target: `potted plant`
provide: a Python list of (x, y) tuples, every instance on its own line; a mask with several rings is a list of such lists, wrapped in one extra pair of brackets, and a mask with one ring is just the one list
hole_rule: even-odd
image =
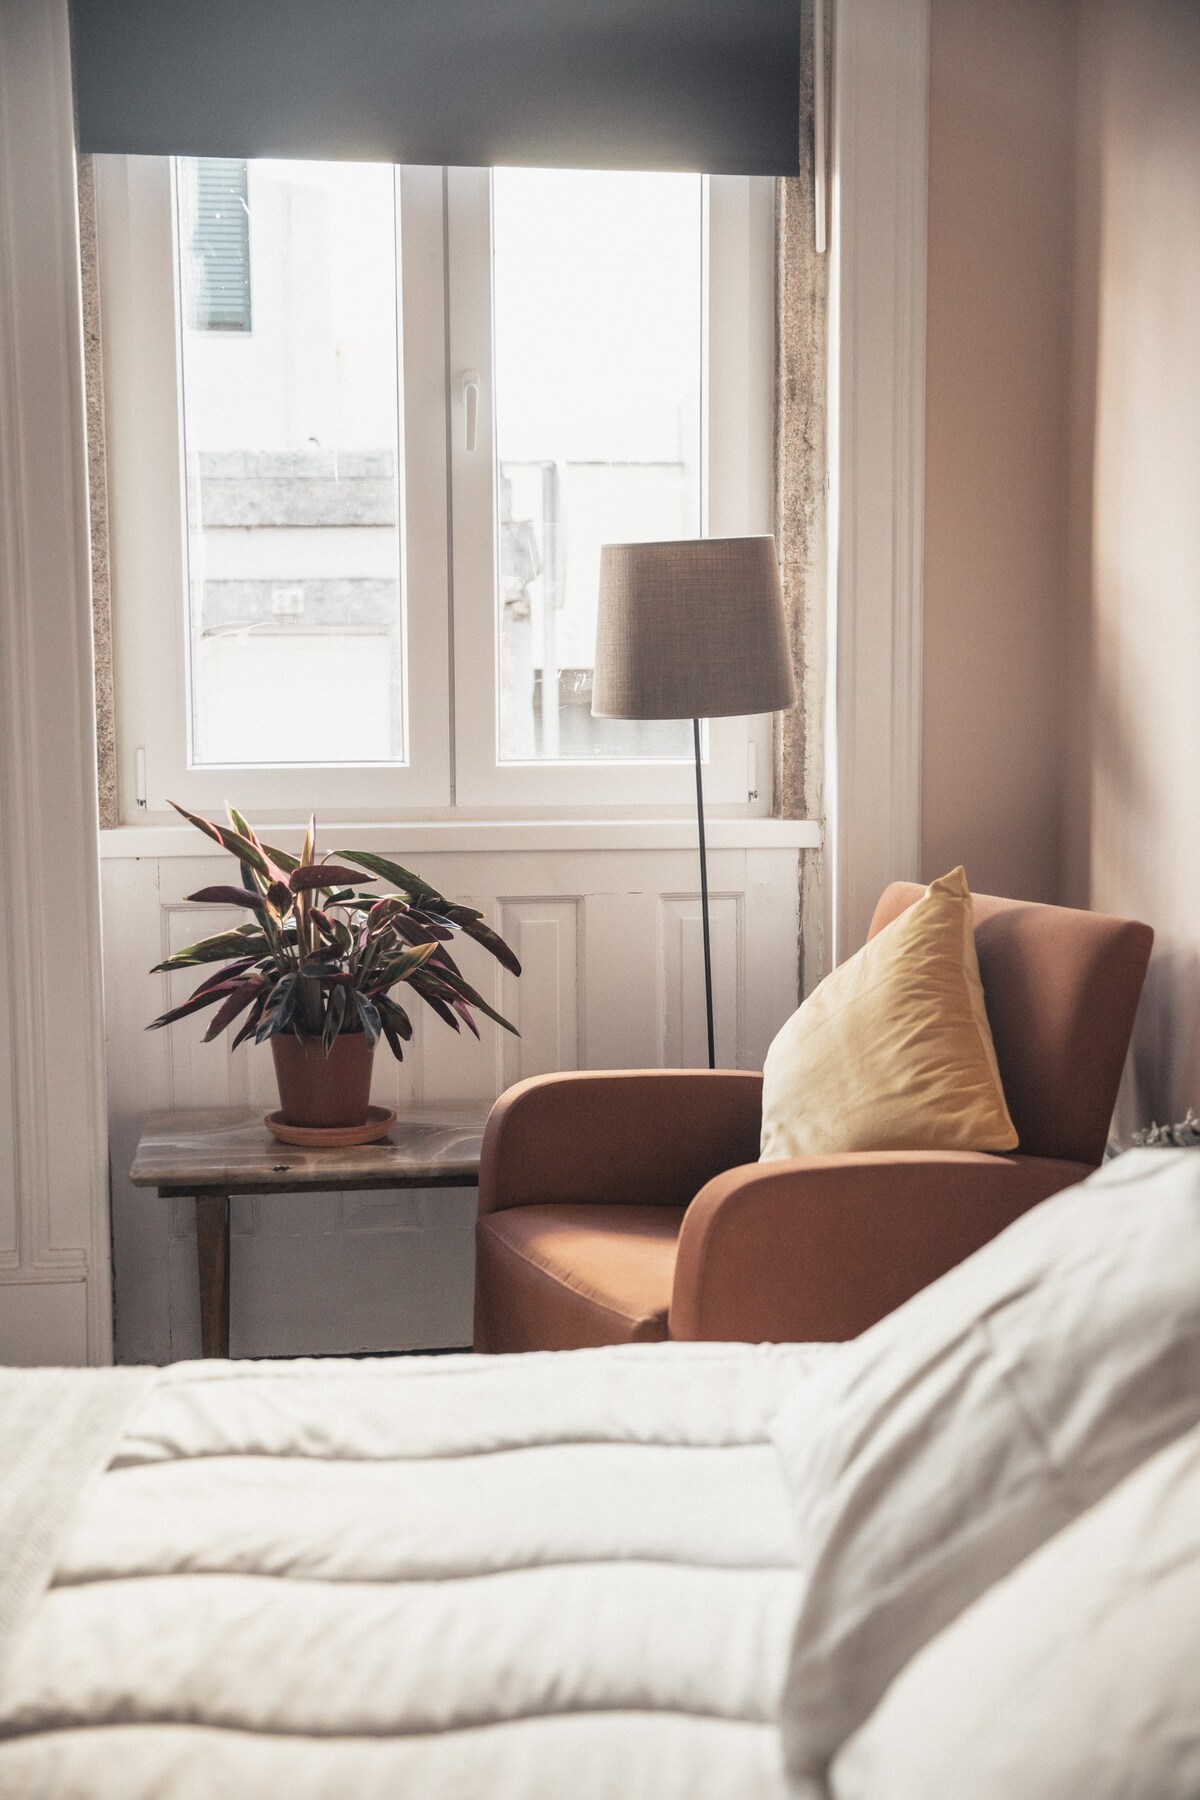
[[(413, 1029), (408, 1012), (393, 994), (405, 985), (456, 1032), (464, 1023), (478, 1038), (477, 1011), (513, 1033), (516, 1029), (467, 982), (447, 947), (459, 932), (480, 944), (518, 977), (521, 965), (509, 947), (476, 910), (454, 904), (410, 871), (380, 856), (350, 849), (317, 858), (315, 817), (310, 819), (299, 858), (261, 842), (239, 811), (230, 806), (228, 828), (175, 807), (182, 816), (238, 859), (241, 884), (204, 887), (188, 899), (246, 908), (248, 922), (197, 942), (154, 966), (154, 974), (218, 963), (187, 1000), (152, 1021), (152, 1030), (215, 1005), (204, 1042), (241, 1020), (233, 1044), (271, 1041), (284, 1126), (314, 1128), (361, 1127), (368, 1117), (373, 1052), (381, 1036), (399, 1061)], [(363, 883), (389, 881), (395, 893), (363, 892)]]

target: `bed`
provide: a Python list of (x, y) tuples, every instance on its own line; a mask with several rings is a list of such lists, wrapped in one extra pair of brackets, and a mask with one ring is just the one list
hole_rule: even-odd
[(1135, 1152), (1027, 1213), (998, 1238), (853, 1341), (833, 1346), (640, 1345), (509, 1357), (185, 1365), (166, 1370), (0, 1371), (0, 1800), (406, 1800), (924, 1800), (951, 1792), (957, 1800), (1194, 1800), (1200, 1789), (1200, 1159), (1194, 1152)]
[[(777, 1800), (785, 1792), (776, 1719), (799, 1583), (793, 1517), (769, 1429), (781, 1402), (828, 1351), (819, 1347), (650, 1346), (522, 1357), (179, 1365), (164, 1371), (44, 1377), (6, 1375), (15, 1434), (20, 1386), (44, 1420), (45, 1457), (24, 1479), (25, 1523), (56, 1513), (8, 1614), (23, 1616), (0, 1677), (0, 1794), (2, 1800), (285, 1795), (291, 1800), (448, 1796)], [(79, 1452), (64, 1469), (64, 1439)]]

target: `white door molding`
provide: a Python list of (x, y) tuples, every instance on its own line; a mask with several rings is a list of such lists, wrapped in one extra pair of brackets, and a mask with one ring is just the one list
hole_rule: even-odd
[(831, 602), (828, 757), (833, 961), (840, 961), (862, 943), (875, 902), (889, 881), (918, 874), (920, 831), (922, 538), (923, 509), (929, 0), (837, 0), (833, 67), (833, 222), (830, 303)]
[(0, 8), (0, 843), (0, 1060), (0, 1141), (0, 1362), (102, 1362), (111, 1359), (112, 1332), (101, 978), (97, 808), (82, 323), (71, 80), (66, 0), (7, 0)]

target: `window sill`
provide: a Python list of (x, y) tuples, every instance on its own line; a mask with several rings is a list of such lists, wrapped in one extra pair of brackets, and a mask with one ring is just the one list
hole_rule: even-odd
[[(386, 854), (658, 851), (695, 849), (696, 825), (694, 818), (670, 819), (578, 819), (413, 821), (395, 824), (331, 824), (322, 830), (322, 840)], [(822, 827), (817, 821), (706, 817), (706, 836), (709, 850), (809, 850), (821, 847)], [(102, 860), (215, 856), (221, 853), (189, 826), (149, 825), (105, 829), (98, 834)], [(300, 847), (302, 827), (282, 824), (270, 832), (283, 848)]]

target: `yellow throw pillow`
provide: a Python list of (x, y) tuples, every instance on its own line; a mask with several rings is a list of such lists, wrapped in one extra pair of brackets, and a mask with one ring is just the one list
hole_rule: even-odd
[(914, 904), (821, 982), (780, 1031), (769, 1049), (764, 1070), (761, 1160), (872, 1150), (1012, 1150), (1019, 1142), (1006, 1105), (985, 1008), (974, 941), (973, 906), (963, 868), (932, 883)]

